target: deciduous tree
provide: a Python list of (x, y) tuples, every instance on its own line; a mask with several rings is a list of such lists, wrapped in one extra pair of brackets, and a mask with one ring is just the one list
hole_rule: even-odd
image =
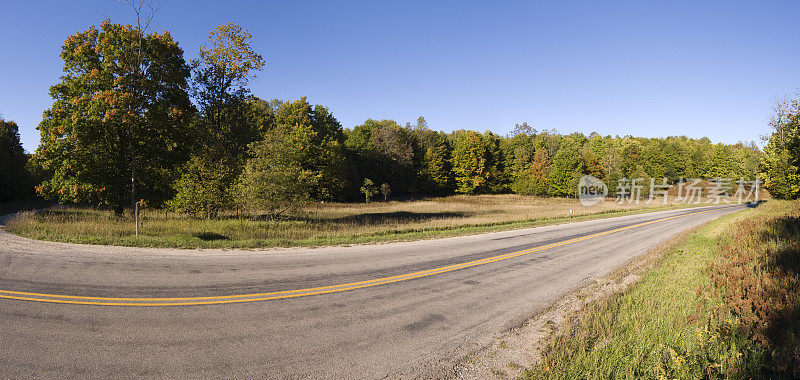
[(550, 161), (545, 149), (540, 149), (535, 152), (531, 161), (527, 166), (520, 170), (518, 177), (512, 185), (512, 190), (516, 193), (526, 195), (534, 195), (543, 196), (548, 194), (549, 188), (549, 179)]
[[(173, 206), (179, 208), (192, 208), (195, 202), (193, 197), (198, 196), (197, 189), (229, 189), (242, 171), (248, 145), (262, 137), (262, 131), (268, 127), (258, 123), (270, 121), (265, 108), (256, 108), (259, 103), (250, 102), (247, 84), (264, 65), (264, 59), (251, 48), (252, 34), (232, 22), (212, 29), (207, 43), (201, 47), (198, 60), (193, 61), (194, 71), (192, 86), (193, 95), (200, 108), (200, 115), (195, 121), (198, 131), (191, 163), (183, 168), (180, 180), (174, 182), (175, 196)], [(226, 192), (219, 194), (220, 199), (213, 203), (214, 207), (231, 204), (231, 200)], [(210, 176), (205, 175), (207, 167), (217, 167), (217, 172)], [(196, 186), (200, 178), (203, 187)]]
[(452, 158), (452, 165), (456, 187), (456, 192), (464, 194), (475, 194), (488, 192), (490, 188), (489, 186), (491, 173), (489, 167), (489, 152), (482, 135), (476, 132), (467, 130), (461, 130), (453, 133), (451, 143), (453, 147)]
[(372, 178), (379, 183), (390, 183), (396, 194), (417, 193), (420, 189), (418, 174), (423, 154), (415, 135), (410, 127), (402, 127), (392, 120), (378, 120), (368, 119), (361, 125), (355, 127), (348, 135), (346, 144), (352, 154), (357, 171), (357, 178)]
[(773, 197), (788, 199), (795, 199), (800, 197), (800, 99), (787, 99), (777, 104), (775, 113), (770, 123), (773, 131), (764, 150), (764, 155), (762, 163), (764, 168), (761, 176), (765, 182), (765, 186)]
[[(284, 102), (278, 107), (275, 118), (276, 128), (289, 129), (308, 142), (302, 149), (303, 160), (300, 164), (305, 171), (314, 173), (316, 179), (310, 193), (311, 198), (317, 200), (328, 200), (341, 198), (346, 187), (344, 183), (348, 169), (343, 150), (344, 138), (342, 127), (336, 118), (329, 112), (328, 108), (321, 105), (312, 106), (305, 97), (292, 102)], [(272, 139), (271, 133), (264, 138)]]
[(370, 203), (372, 197), (378, 193), (378, 189), (375, 186), (373, 181), (369, 178), (365, 178), (360, 189), (361, 193), (364, 194), (366, 203)]
[(288, 211), (296, 211), (311, 200), (313, 191), (321, 177), (319, 173), (305, 168), (315, 133), (309, 125), (300, 125), (293, 127), (281, 125), (271, 132), (270, 138), (250, 144), (250, 156), (239, 179), (234, 187), (234, 197), (241, 207), (251, 212), (266, 211), (273, 219)]
[(194, 70), (193, 93), (200, 107), (204, 137), (202, 146), (205, 151), (210, 150), (217, 160), (221, 159), (230, 161), (229, 166), (242, 159), (248, 144), (259, 139), (259, 126), (255, 123), (248, 100), (249, 92), (247, 85), (265, 65), (263, 57), (252, 49), (251, 44), (252, 34), (233, 22), (219, 26), (210, 32), (208, 42), (201, 47), (198, 60), (193, 61)]
[(549, 190), (550, 195), (559, 196), (574, 196), (577, 191), (577, 184), (580, 177), (583, 172), (578, 142), (572, 138), (564, 138), (561, 143), (558, 152), (553, 158), (552, 166), (548, 174)]
[(115, 24), (107, 20), (98, 27), (93, 27), (69, 37), (62, 46), (61, 57), (64, 61), (64, 74), (59, 83), (51, 87), (50, 94), (54, 101), (52, 107), (44, 112), (44, 120), (40, 123), (41, 143), (36, 152), (36, 161), (49, 176), (37, 189), (40, 194), (67, 202), (100, 202), (112, 205), (120, 214), (128, 198), (143, 198), (157, 203), (169, 197), (169, 186), (177, 172), (175, 168), (186, 160), (189, 119), (193, 112), (186, 90), (189, 69), (183, 58), (183, 52), (168, 32), (144, 34), (143, 27)]
[(380, 191), (383, 196), (384, 200), (384, 201), (388, 201), (391, 194), (391, 188), (389, 184), (387, 183), (383, 183), (380, 187)]

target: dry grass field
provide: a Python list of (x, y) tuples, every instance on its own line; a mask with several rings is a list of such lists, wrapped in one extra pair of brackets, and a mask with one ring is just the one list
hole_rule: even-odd
[(574, 198), (542, 198), (508, 194), (503, 195), (456, 196), (410, 201), (397, 201), (365, 203), (320, 203), (311, 205), (298, 214), (279, 220), (239, 218), (232, 214), (211, 220), (192, 218), (159, 210), (144, 210), (140, 236), (135, 236), (134, 221), (129, 217), (119, 217), (108, 211), (88, 208), (66, 207), (38, 213), (21, 213), (7, 223), (6, 228), (9, 232), (36, 239), (80, 243), (135, 246), (190, 248), (251, 248), (285, 246), (313, 246), (380, 242), (453, 236), (561, 223), (688, 206), (680, 203), (665, 205), (660, 201), (640, 205), (607, 201), (591, 207), (584, 207)]

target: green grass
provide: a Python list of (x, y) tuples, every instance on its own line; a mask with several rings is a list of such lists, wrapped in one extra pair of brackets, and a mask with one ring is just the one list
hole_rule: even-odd
[[(788, 214), (800, 215), (800, 202), (770, 201), (757, 208), (728, 215), (712, 222), (667, 248), (655, 253), (656, 267), (646, 272), (640, 280), (626, 291), (589, 304), (582, 310), (570, 316), (562, 329), (551, 337), (540, 360), (522, 376), (527, 379), (584, 378), (724, 378), (789, 377), (800, 353), (797, 336), (800, 326), (784, 323), (779, 332), (771, 331), (783, 339), (765, 343), (758, 336), (758, 325), (775, 325), (767, 317), (755, 318), (747, 311), (782, 307), (796, 312), (800, 306), (800, 297), (790, 291), (797, 285), (797, 273), (782, 272), (785, 281), (774, 280), (763, 283), (783, 284), (774, 287), (789, 293), (780, 297), (783, 301), (770, 304), (758, 301), (770, 296), (759, 293), (763, 286), (743, 297), (741, 289), (746, 288), (746, 284), (771, 272), (766, 263), (774, 252), (792, 252), (791, 262), (798, 263), (797, 227), (790, 233), (785, 229), (773, 234), (764, 234), (775, 229), (774, 225)], [(730, 252), (748, 256), (746, 260), (733, 260)], [(738, 273), (743, 280), (737, 280), (734, 273)], [(765, 316), (781, 314), (764, 312)], [(789, 364), (781, 368), (779, 362)]]
[[(213, 220), (197, 219), (156, 210), (146, 210), (143, 215), (143, 224), (140, 236), (135, 236), (134, 223), (130, 217), (118, 217), (109, 211), (75, 207), (34, 214), (22, 214), (7, 223), (6, 229), (12, 233), (35, 239), (77, 243), (150, 247), (193, 248), (248, 248), (339, 245), (413, 240), (464, 235), (603, 218), (685, 207), (681, 204), (619, 205), (613, 202), (607, 202), (591, 207), (582, 207), (575, 199), (529, 197), (514, 195), (485, 195), (481, 196), (457, 196), (405, 202), (380, 202), (368, 204), (329, 203), (312, 205), (299, 215), (275, 222), (261, 219), (240, 219), (230, 215)], [(569, 217), (569, 209), (575, 210), (575, 216)]]

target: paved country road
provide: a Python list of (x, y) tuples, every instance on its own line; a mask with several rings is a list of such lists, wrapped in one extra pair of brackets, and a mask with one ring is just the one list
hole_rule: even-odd
[(460, 358), (489, 343), (494, 335), (520, 324), (570, 292), (624, 264), (680, 232), (729, 213), (744, 209), (742, 205), (668, 211), (513, 231), (424, 241), (345, 247), (280, 249), (248, 251), (226, 250), (179, 250), (79, 245), (36, 241), (17, 237), (0, 230), (0, 378), (41, 377), (194, 377), (327, 378), (437, 377), (446, 376)]

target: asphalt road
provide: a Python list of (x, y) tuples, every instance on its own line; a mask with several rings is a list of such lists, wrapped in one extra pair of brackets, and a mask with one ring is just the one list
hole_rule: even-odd
[(489, 343), (494, 335), (519, 324), (570, 292), (624, 264), (680, 232), (744, 207), (730, 206), (661, 212), (545, 227), (453, 238), (365, 246), (247, 251), (221, 250), (178, 250), (93, 246), (34, 241), (0, 231), (0, 378), (41, 377), (194, 377), (326, 378), (439, 377), (447, 375), (460, 358)]

